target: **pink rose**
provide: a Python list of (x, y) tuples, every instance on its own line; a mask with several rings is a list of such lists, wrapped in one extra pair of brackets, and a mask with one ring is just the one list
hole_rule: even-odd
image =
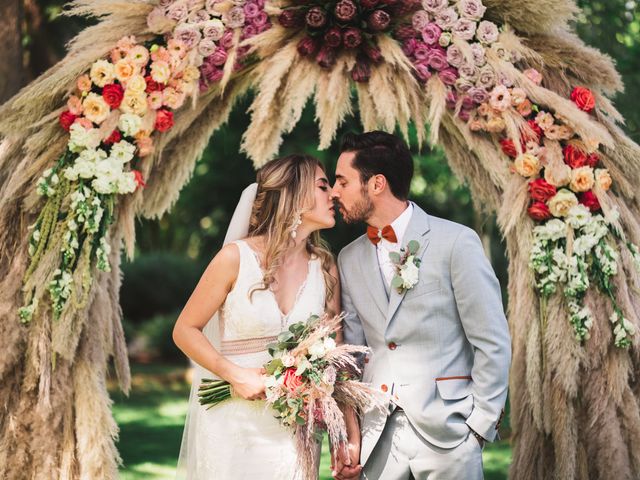
[(439, 72), (439, 76), (442, 82), (448, 85), (454, 85), (458, 77), (458, 73), (456, 69), (452, 67), (449, 67)]
[(481, 21), (477, 28), (476, 35), (479, 41), (483, 43), (488, 44), (494, 43), (498, 40), (499, 32), (498, 27), (493, 23), (489, 21)]
[(462, 52), (459, 47), (455, 45), (452, 45), (447, 48), (447, 60), (449, 64), (455, 67), (459, 67), (463, 64), (464, 60), (464, 56)]
[(480, 0), (459, 0), (458, 5), (458, 9), (461, 15), (466, 18), (475, 21), (479, 21), (483, 18), (486, 8)]
[(449, 64), (446, 57), (445, 53), (439, 50), (431, 50), (429, 61), (429, 66), (437, 71), (442, 71), (449, 67)]
[(422, 32), (426, 28), (430, 21), (430, 18), (427, 12), (423, 10), (419, 10), (415, 12), (412, 18), (412, 25), (415, 30)]
[(264, 11), (260, 11), (257, 15), (253, 17), (252, 22), (252, 24), (256, 27), (262, 27), (268, 24), (269, 18), (267, 14)]
[(212, 65), (219, 66), (223, 66), (226, 62), (228, 56), (226, 50), (223, 48), (217, 47), (213, 54), (206, 58)]
[(432, 74), (428, 66), (424, 64), (418, 64), (414, 65), (414, 66), (416, 70), (416, 75), (420, 81), (425, 82), (431, 78)]
[(435, 45), (438, 41), (442, 32), (442, 30), (434, 23), (429, 23), (422, 31), (422, 37), (424, 42), (429, 45)]
[(260, 9), (255, 3), (249, 2), (244, 5), (244, 13), (247, 18), (252, 18), (256, 16), (260, 11)]
[[(455, 24), (459, 17), (455, 9), (451, 8), (446, 8), (436, 14), (435, 22), (438, 26), (444, 30), (451, 30)], [(448, 1), (444, 0), (446, 2)]]
[(457, 21), (453, 27), (452, 32), (458, 37), (464, 40), (470, 41), (474, 36), (476, 32), (476, 23), (473, 21), (466, 18), (462, 18)]
[(289, 368), (285, 370), (283, 383), (289, 391), (294, 392), (300, 388), (303, 384), (302, 376), (294, 374), (297, 370), (293, 368)]

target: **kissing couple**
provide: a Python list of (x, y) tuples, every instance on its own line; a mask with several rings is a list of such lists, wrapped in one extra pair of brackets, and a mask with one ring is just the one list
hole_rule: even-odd
[[(234, 396), (210, 409), (200, 408), (193, 387), (178, 465), (178, 478), (197, 480), (225, 480), (248, 479), (298, 480), (302, 474), (293, 436), (265, 406), (265, 372), (262, 367), (270, 358), (266, 345), (291, 324), (306, 321), (310, 315), (345, 314), (336, 342), (368, 346), (369, 353), (361, 359), (363, 382), (378, 390), (386, 408), (373, 408), (361, 417), (347, 407), (343, 412), (349, 440), (332, 454), (332, 473), (335, 479), (432, 480), (449, 479), (472, 480), (483, 478), (482, 448), (496, 438), (506, 399), (512, 346), (502, 303), (500, 286), (475, 231), (462, 225), (430, 215), (408, 198), (414, 166), (410, 151), (401, 137), (377, 131), (344, 136), (332, 187), (322, 163), (308, 155), (290, 155), (266, 163), (257, 173), (257, 181), (244, 191), (227, 232), (224, 245), (209, 264), (175, 324), (173, 338), (177, 346), (196, 364), (194, 387), (201, 378), (213, 376), (231, 383)], [(366, 232), (340, 251), (336, 261), (319, 232), (334, 227), (336, 208), (347, 223), (365, 222)]]

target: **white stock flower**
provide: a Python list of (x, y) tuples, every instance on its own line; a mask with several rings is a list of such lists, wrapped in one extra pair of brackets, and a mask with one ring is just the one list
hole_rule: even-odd
[(125, 113), (120, 116), (118, 123), (118, 128), (127, 136), (133, 137), (138, 133), (141, 127), (142, 122), (142, 118), (137, 115), (129, 113)]
[(112, 145), (110, 154), (110, 158), (122, 164), (129, 162), (133, 159), (136, 148), (136, 146), (130, 143), (125, 140), (122, 140)]
[(566, 218), (566, 222), (575, 229), (581, 228), (587, 225), (591, 219), (592, 216), (590, 211), (584, 204), (579, 204), (572, 207), (569, 211)]
[(313, 344), (309, 347), (308, 351), (312, 358), (320, 358), (324, 355), (325, 351), (324, 343), (320, 340), (318, 340)]
[(87, 148), (92, 149), (96, 148), (100, 144), (100, 139), (98, 130), (93, 128), (87, 130), (78, 123), (73, 123), (70, 128), (70, 138), (68, 144), (69, 150), (75, 153), (78, 153)]
[(137, 186), (135, 179), (135, 174), (132, 172), (123, 172), (123, 174), (118, 178), (116, 183), (117, 185), (117, 192), (120, 194), (125, 194), (132, 193), (136, 190)]

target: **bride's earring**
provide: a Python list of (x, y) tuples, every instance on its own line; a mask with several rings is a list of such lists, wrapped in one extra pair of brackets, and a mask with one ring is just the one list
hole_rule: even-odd
[(294, 240), (297, 236), (297, 230), (298, 228), (302, 223), (301, 215), (299, 214), (298, 214), (294, 223), (294, 225), (292, 229), (291, 230), (291, 236)]

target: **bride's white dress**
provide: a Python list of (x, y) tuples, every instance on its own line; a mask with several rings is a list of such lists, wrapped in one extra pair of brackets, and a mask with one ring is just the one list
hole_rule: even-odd
[[(296, 452), (292, 432), (282, 426), (264, 401), (249, 401), (233, 397), (208, 410), (201, 406), (193, 425), (195, 426), (193, 452), (196, 458), (189, 465), (188, 480), (229, 480), (234, 479), (286, 480), (300, 478)], [(252, 288), (262, 281), (263, 275), (257, 255), (246, 242), (241, 240), (234, 242), (240, 250), (240, 265), (236, 282), (219, 312), (220, 332), (224, 354), (233, 362), (243, 367), (261, 367), (271, 358), (265, 349), (252, 353), (240, 353), (233, 350), (247, 350), (246, 345), (263, 345), (265, 337), (276, 336), (290, 324), (307, 320), (311, 314), (322, 315), (325, 307), (325, 288), (320, 259), (314, 258), (309, 261), (307, 278), (298, 291), (294, 306), (286, 315), (281, 312), (275, 297), (270, 290), (256, 290), (250, 300), (248, 295)]]

